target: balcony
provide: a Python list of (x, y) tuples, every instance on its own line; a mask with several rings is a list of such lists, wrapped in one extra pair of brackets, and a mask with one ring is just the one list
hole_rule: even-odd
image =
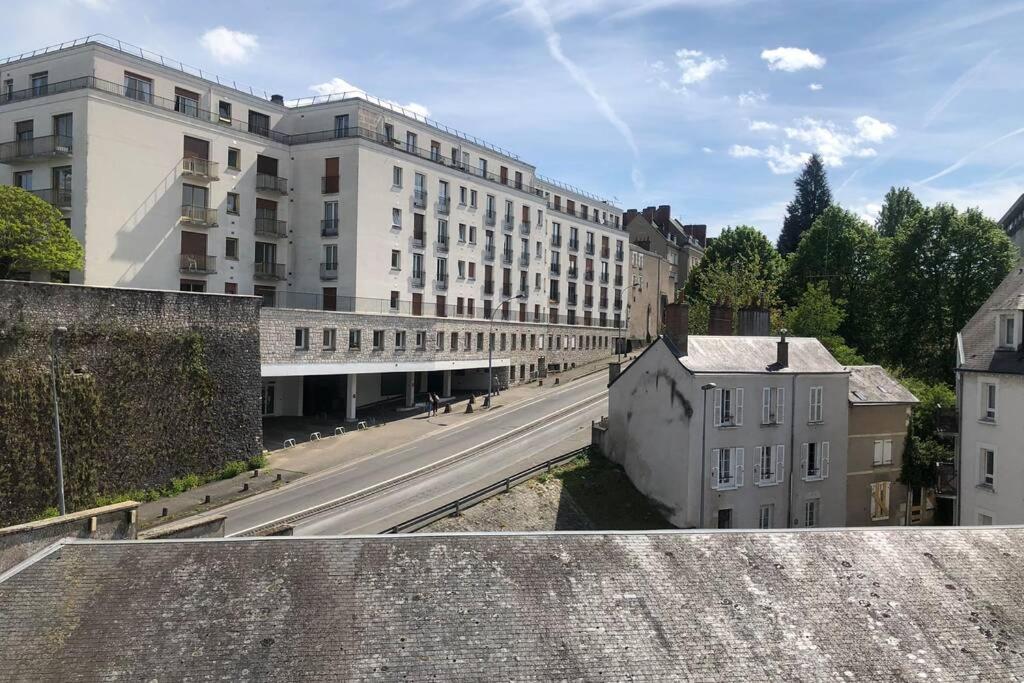
[(340, 176), (322, 176), (321, 181), (321, 188), (322, 194), (335, 194), (340, 192)]
[(70, 189), (59, 189), (51, 189), (31, 190), (30, 192), (44, 201), (62, 210), (70, 210), (72, 202), (72, 194)]
[(219, 179), (219, 166), (218, 162), (212, 161), (206, 159), (190, 157), (186, 157), (182, 159), (181, 174), (193, 180), (204, 180), (213, 181)]
[(487, 261), (493, 261), (495, 257), (495, 248), (492, 244), (484, 247), (484, 254), (483, 258)]
[(579, 245), (578, 239), (570, 238), (568, 241), (568, 249), (571, 251), (578, 251)]
[(425, 286), (425, 272), (421, 270), (417, 271), (413, 270), (411, 277), (411, 287), (421, 288)]
[(255, 222), (255, 235), (276, 238), (282, 238), (287, 236), (287, 225), (285, 221), (279, 220), (273, 217), (256, 217)]
[(561, 246), (561, 236), (558, 234), (553, 234), (551, 237), (551, 246), (556, 248)]
[(8, 163), (43, 158), (71, 156), (72, 150), (72, 136), (51, 135), (37, 137), (26, 140), (17, 140), (0, 144), (0, 163)]
[(529, 235), (532, 229), (532, 225), (530, 221), (526, 220), (520, 224), (520, 230), (521, 234), (525, 235)]
[(507, 265), (511, 265), (513, 262), (514, 255), (512, 250), (507, 249), (503, 251), (502, 260), (503, 264)]
[(320, 280), (338, 280), (338, 262), (330, 262), (328, 263), (320, 263)]
[(434, 279), (434, 286), (435, 290), (439, 290), (443, 291), (448, 289), (449, 283), (449, 279), (447, 275)]
[(504, 282), (502, 288), (502, 297), (512, 297), (512, 286), (510, 282)]
[(211, 227), (216, 227), (218, 224), (218, 213), (217, 209), (199, 206), (183, 205), (181, 208), (181, 222), (191, 225)]
[(502, 222), (502, 227), (504, 231), (508, 232), (512, 232), (514, 229), (515, 221), (512, 216), (505, 216)]
[(609, 280), (609, 273), (605, 272), (601, 272), (603, 273), (600, 273), (600, 277), (599, 282), (602, 284), (608, 284)]
[(321, 229), (320, 227), (322, 237), (337, 237), (339, 233), (339, 219), (335, 218), (330, 219), (321, 219)]
[(256, 261), (254, 264), (254, 278), (261, 280), (282, 280), (286, 279), (286, 270), (284, 264)]
[(494, 295), (494, 281), (484, 281), (484, 291), (485, 295)]
[(256, 180), (256, 187), (257, 191), (271, 192), (286, 195), (288, 194), (287, 179), (268, 174), (257, 173)]
[(586, 296), (584, 299), (584, 306), (588, 308), (594, 307), (593, 306), (594, 301), (593, 296)]
[(427, 203), (427, 192), (423, 190), (414, 190), (413, 195), (413, 203), (414, 207), (419, 208), (425, 208)]
[(617, 249), (615, 253), (615, 260), (621, 262), (624, 260), (624, 250), (620, 249)]
[(450, 205), (451, 201), (449, 196), (439, 196), (437, 203), (437, 212), (440, 214), (444, 214), (446, 215), (450, 213)]
[(425, 233), (421, 231), (419, 232), (414, 232), (412, 240), (412, 247), (415, 248), (421, 249), (425, 248)]
[(594, 271), (592, 270), (586, 270), (584, 276), (585, 280), (588, 281), (592, 282), (594, 279)]
[(560, 274), (560, 263), (550, 263), (550, 274), (556, 276)]
[(525, 253), (520, 255), (519, 260), (519, 266), (522, 268), (527, 268), (530, 263), (530, 255)]
[(569, 293), (567, 296), (567, 306), (577, 306), (577, 295), (573, 293)]
[(446, 235), (441, 237), (439, 237), (435, 244), (435, 248), (438, 253), (448, 253), (449, 249), (449, 241)]
[(210, 274), (216, 272), (216, 256), (200, 254), (180, 254), (179, 269), (182, 273), (197, 274)]
[(567, 270), (567, 277), (575, 280), (578, 276), (578, 268), (570, 266)]
[(602, 259), (608, 259), (610, 255), (610, 251), (608, 247), (602, 247), (600, 255)]
[(613, 303), (614, 305), (614, 309), (617, 310), (621, 310), (622, 308), (622, 300), (620, 299), (615, 299)]
[(556, 291), (554, 292), (549, 292), (549, 302), (554, 303), (558, 303), (560, 300), (560, 294)]
[(603, 296), (600, 300), (600, 308), (604, 308), (604, 309), (608, 308), (608, 298)]
[(621, 274), (617, 274), (614, 279), (614, 283), (616, 287), (619, 287), (623, 286), (623, 277)]
[(589, 243), (585, 245), (585, 253), (588, 255), (594, 255), (595, 251), (595, 246), (593, 243)]

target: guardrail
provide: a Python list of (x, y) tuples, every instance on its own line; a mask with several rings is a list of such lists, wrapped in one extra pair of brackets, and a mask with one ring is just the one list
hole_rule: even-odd
[(456, 514), (500, 493), (507, 492), (513, 487), (535, 477), (542, 472), (550, 472), (555, 466), (570, 462), (581, 456), (590, 456), (592, 446), (588, 445), (580, 449), (560, 455), (509, 476), (499, 481), (461, 497), (456, 500), (391, 527), (380, 534), (396, 534), (419, 529), (433, 522)]

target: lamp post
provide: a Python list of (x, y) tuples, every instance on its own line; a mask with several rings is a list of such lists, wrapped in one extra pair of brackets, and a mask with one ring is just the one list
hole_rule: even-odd
[(704, 528), (705, 524), (705, 498), (706, 476), (706, 449), (707, 399), (707, 392), (717, 387), (716, 383), (708, 383), (701, 386), (703, 394), (702, 431), (701, 454), (701, 474), (700, 495), (699, 528)]
[(57, 383), (59, 338), (67, 332), (67, 327), (59, 326), (54, 328), (51, 338), (51, 381), (54, 422), (54, 431), (56, 447), (56, 468), (58, 495), (58, 506), (60, 515), (66, 515), (64, 494), (62, 452), (58, 396), (57, 389)]
[(493, 369), (492, 365), (493, 357), (493, 324), (494, 318), (504, 305), (513, 300), (527, 300), (527, 295), (524, 291), (512, 296), (504, 297), (500, 300), (498, 305), (491, 313), (489, 317), (488, 348), (488, 388), (484, 403), (484, 407), (490, 408), (493, 383)]

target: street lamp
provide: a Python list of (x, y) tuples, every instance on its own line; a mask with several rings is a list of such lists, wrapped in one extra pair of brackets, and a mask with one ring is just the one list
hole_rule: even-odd
[(701, 386), (703, 394), (702, 431), (701, 460), (700, 508), (699, 513), (699, 528), (704, 528), (705, 522), (705, 498), (706, 476), (706, 454), (707, 392), (718, 387), (715, 383), (708, 383)]
[(53, 405), (55, 444), (56, 442), (56, 456), (58, 499), (59, 514), (63, 516), (66, 512), (64, 493), (62, 455), (59, 409), (57, 386), (59, 338), (68, 332), (65, 326), (59, 326), (54, 328), (51, 338), (51, 382)]
[(528, 298), (526, 292), (521, 292), (513, 296), (504, 297), (500, 300), (498, 305), (491, 313), (489, 317), (488, 350), (488, 388), (484, 403), (484, 407), (490, 407), (493, 384), (492, 376), (493, 372), (492, 364), (494, 343), (493, 338), (493, 323), (495, 315), (500, 311), (503, 306), (513, 300), (525, 300)]

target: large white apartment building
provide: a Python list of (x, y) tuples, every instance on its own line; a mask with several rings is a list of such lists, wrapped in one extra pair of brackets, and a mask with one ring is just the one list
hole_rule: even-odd
[[(84, 270), (67, 275), (75, 283), (262, 296), (265, 307), (462, 320), (475, 339), (477, 326), (493, 316), (515, 340), (527, 332), (558, 345), (529, 363), (506, 354), (496, 360), (508, 382), (545, 371), (545, 366), (577, 361), (612, 351), (624, 319), (623, 287), (629, 276), (621, 211), (605, 200), (538, 176), (535, 167), (504, 150), (358, 92), (286, 103), (282, 96), (260, 97), (173, 62), (100, 36), (0, 61), (0, 183), (27, 188), (61, 209), (85, 250)], [(419, 362), (391, 355), (406, 344), (382, 344), (377, 361), (393, 372), (474, 371), (487, 361), (478, 344), (459, 348), (462, 358), (440, 367), (432, 336)], [(316, 357), (317, 375), (367, 374), (367, 358), (325, 357)], [(389, 395), (383, 390), (352, 401), (346, 411)], [(299, 405), (273, 406), (273, 412), (304, 410)], [(51, 273), (25, 273), (25, 277), (50, 280)], [(298, 355), (295, 364), (309, 367), (312, 359)]]

